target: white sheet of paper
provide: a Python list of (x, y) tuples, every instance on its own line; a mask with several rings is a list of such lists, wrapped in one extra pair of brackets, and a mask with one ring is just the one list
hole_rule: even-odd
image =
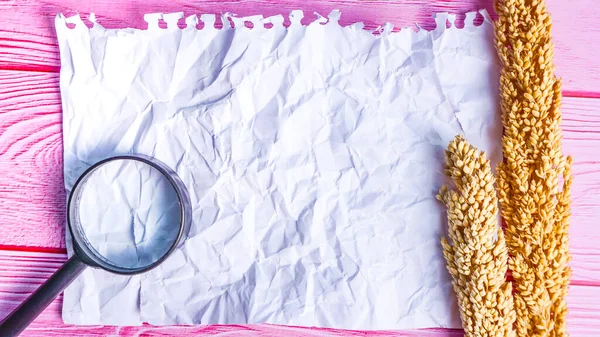
[[(239, 18), (229, 15), (237, 28), (214, 29), (214, 15), (201, 15), (205, 28), (196, 30), (197, 17), (186, 17), (187, 29), (176, 28), (182, 13), (146, 15), (149, 30), (87, 28), (79, 17), (56, 17), (62, 67), (60, 76), (63, 110), (65, 185), (69, 192), (78, 176), (93, 163), (112, 155), (138, 153), (153, 156), (174, 168), (188, 187), (193, 205), (193, 226), (183, 245), (158, 268), (141, 276), (125, 277), (90, 268), (65, 291), (62, 319), (69, 324), (137, 325), (146, 322), (157, 324), (267, 323), (357, 329), (395, 329), (461, 326), (439, 241), (446, 229), (444, 208), (434, 197), (446, 180), (443, 173), (444, 148), (458, 133), (499, 161), (501, 126), (497, 101), (498, 68), (493, 43), (493, 28), (486, 13), (482, 26), (473, 25), (474, 13), (468, 13), (464, 28), (445, 27), (455, 17), (436, 14), (437, 28), (431, 31), (406, 29), (394, 33), (388, 24), (376, 35), (362, 29), (362, 24), (340, 27), (337, 11), (306, 26), (301, 25), (302, 12), (292, 12), (290, 28), (283, 27), (283, 16)], [(159, 17), (167, 21), (168, 29), (158, 28)], [(254, 29), (244, 28), (244, 21), (253, 21)]]

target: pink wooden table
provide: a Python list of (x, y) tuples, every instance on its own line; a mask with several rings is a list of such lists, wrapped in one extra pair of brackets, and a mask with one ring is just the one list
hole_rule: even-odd
[[(61, 108), (58, 81), (59, 57), (53, 24), (55, 15), (60, 11), (66, 14), (95, 12), (100, 23), (110, 28), (131, 26), (144, 29), (143, 13), (183, 11), (187, 14), (232, 12), (242, 15), (262, 14), (267, 15), (286, 14), (293, 9), (303, 9), (307, 20), (312, 11), (326, 15), (334, 8), (342, 11), (342, 25), (362, 20), (369, 29), (388, 21), (401, 28), (416, 23), (426, 28), (433, 27), (432, 12), (462, 13), (483, 8), (493, 13), (492, 0), (280, 0), (276, 1), (256, 0), (197, 1), (193, 4), (181, 1), (157, 0), (114, 1), (106, 0), (0, 0), (0, 318), (8, 313), (65, 261), (64, 221), (65, 217), (65, 197), (62, 170)], [(554, 20), (554, 34), (558, 71), (564, 82), (564, 144), (566, 152), (575, 156), (575, 178), (571, 240), (573, 277), (569, 298), (569, 329), (572, 336), (600, 336), (600, 48), (599, 7), (596, 0), (547, 0)], [(250, 326), (140, 327), (84, 327), (63, 325), (60, 316), (61, 301), (59, 297), (24, 334), (31, 336), (177, 335), (262, 336), (463, 336), (460, 330), (429, 330), (386, 332), (365, 332), (258, 325)]]

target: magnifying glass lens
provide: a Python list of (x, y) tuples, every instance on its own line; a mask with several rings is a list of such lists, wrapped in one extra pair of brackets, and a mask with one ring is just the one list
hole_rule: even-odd
[(133, 270), (145, 268), (165, 256), (178, 238), (181, 216), (181, 212), (178, 197), (174, 187), (160, 171), (152, 166), (140, 161), (124, 159), (110, 161), (100, 166), (91, 173), (81, 188), (77, 205), (77, 214), (71, 217), (88, 247), (105, 263), (121, 268)]

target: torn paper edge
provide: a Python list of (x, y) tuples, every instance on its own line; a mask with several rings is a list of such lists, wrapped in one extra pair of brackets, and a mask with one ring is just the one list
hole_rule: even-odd
[[(331, 25), (341, 26), (339, 22), (341, 15), (340, 10), (332, 10), (326, 18), (314, 11), (316, 20), (304, 26), (301, 22), (305, 13), (301, 10), (292, 10), (289, 15), (290, 25), (285, 27), (283, 14), (266, 17), (259, 15), (240, 17), (232, 13), (224, 13), (220, 15), (223, 28), (215, 28), (217, 14), (210, 14), (192, 15), (185, 17), (185, 28), (178, 27), (178, 21), (184, 17), (184, 12), (164, 13), (150, 13), (143, 16), (148, 25), (147, 31), (163, 30), (167, 31), (178, 30), (221, 30), (242, 29), (259, 31), (266, 30), (279, 26), (287, 29), (295, 27), (305, 27), (317, 24), (326, 26)], [(372, 30), (365, 30), (363, 22), (358, 22), (344, 26), (354, 30), (364, 30), (378, 36), (409, 30), (417, 34), (424, 32), (442, 32), (448, 29), (455, 29), (476, 28), (481, 26), (486, 23), (491, 23), (492, 19), (486, 9), (465, 13), (464, 24), (463, 28), (457, 27), (456, 22), (457, 15), (444, 12), (436, 13), (432, 15), (435, 21), (435, 28), (429, 31), (416, 24), (416, 31), (409, 27), (404, 27), (394, 32), (394, 24), (387, 23)], [(92, 23), (92, 27), (88, 28), (79, 14), (68, 17), (59, 12), (56, 19), (57, 23), (76, 25), (74, 29), (92, 29), (98, 28), (104, 29), (97, 21), (95, 13), (90, 13), (88, 20)], [(483, 23), (477, 27), (474, 22), (479, 12), (483, 17)], [(166, 28), (160, 28), (159, 23), (162, 19), (166, 24)], [(128, 31), (144, 31), (144, 29), (124, 28)], [(201, 20), (204, 24), (203, 28), (196, 28)], [(246, 27), (244, 22), (251, 22), (253, 27)], [(272, 28), (265, 28), (267, 24), (272, 25)], [(108, 30), (120, 30), (118, 29), (105, 29)]]

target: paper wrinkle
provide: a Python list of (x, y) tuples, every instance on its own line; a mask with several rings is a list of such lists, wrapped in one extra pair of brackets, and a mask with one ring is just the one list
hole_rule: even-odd
[[(437, 26), (433, 31), (404, 29), (394, 33), (390, 24), (375, 32), (361, 30), (362, 25), (339, 26), (339, 11), (302, 26), (302, 11), (292, 11), (287, 29), (282, 15), (244, 17), (222, 14), (223, 29), (214, 28), (215, 15), (200, 14), (205, 27), (197, 30), (198, 16), (187, 16), (185, 29), (176, 26), (183, 13), (144, 15), (150, 29), (104, 29), (98, 22), (88, 29), (78, 16), (67, 18), (59, 14), (55, 20), (61, 56), (65, 186), (69, 192), (78, 176), (91, 164), (116, 154), (139, 153), (156, 157), (174, 169), (188, 187), (193, 207), (193, 224), (183, 246), (154, 271), (130, 278), (89, 269), (64, 292), (63, 319), (69, 324), (210, 324), (265, 323), (356, 329), (407, 329), (433, 327), (460, 328), (460, 321), (439, 240), (445, 231), (445, 210), (434, 196), (447, 179), (444, 175), (444, 148), (457, 133), (488, 153), (493, 163), (500, 161), (501, 124), (497, 102), (498, 69), (493, 42), (493, 28), (485, 11), (483, 25), (473, 26), (474, 13), (467, 13), (464, 28), (446, 27), (446, 20), (455, 21), (445, 13), (435, 15)], [(157, 29), (160, 18), (167, 22), (167, 29)], [(244, 27), (244, 21), (253, 21), (254, 28)], [(75, 23), (75, 29), (66, 28), (66, 22)]]

